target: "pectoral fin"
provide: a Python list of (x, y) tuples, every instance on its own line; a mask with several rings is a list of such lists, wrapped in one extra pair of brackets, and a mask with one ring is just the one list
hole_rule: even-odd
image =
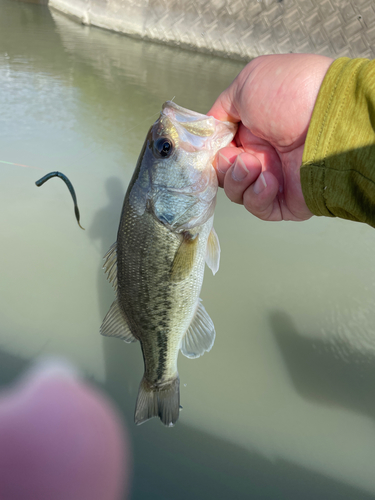
[(117, 290), (117, 242), (115, 242), (110, 248), (104, 257), (105, 261), (103, 267), (107, 276), (108, 281), (111, 283), (115, 290)]
[(196, 254), (198, 246), (199, 234), (192, 236), (190, 233), (186, 232), (183, 235), (183, 239), (177, 251), (172, 264), (171, 271), (171, 280), (177, 282), (182, 280), (189, 276), (190, 273), (193, 268)]
[(202, 304), (201, 298), (199, 299), (198, 306), (194, 317), (186, 333), (182, 340), (181, 351), (187, 358), (196, 358), (211, 350), (215, 339), (215, 333), (214, 324)]
[(218, 237), (213, 227), (208, 238), (206, 254), (206, 263), (213, 273), (215, 275), (219, 268), (220, 260), (220, 246)]
[(137, 340), (132, 333), (128, 324), (127, 320), (122, 312), (116, 299), (112, 304), (110, 309), (104, 319), (100, 329), (100, 333), (104, 336), (120, 338), (121, 339), (128, 343), (136, 342)]

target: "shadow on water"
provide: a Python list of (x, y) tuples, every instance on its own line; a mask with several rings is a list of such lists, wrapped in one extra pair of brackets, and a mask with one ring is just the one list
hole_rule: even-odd
[[(105, 187), (108, 203), (97, 211), (94, 217), (93, 221), (88, 230), (88, 235), (93, 242), (99, 246), (100, 257), (103, 257), (116, 240), (122, 205), (125, 193), (124, 187), (120, 179), (115, 177), (109, 177), (105, 183)], [(103, 267), (104, 261), (100, 258), (98, 264), (97, 277), (98, 305), (102, 319), (108, 311), (109, 306), (115, 297), (113, 289), (107, 282)], [(103, 338), (103, 347), (104, 351), (111, 348), (109, 344)], [(110, 350), (110, 357), (114, 354)]]
[(30, 362), (21, 358), (17, 356), (12, 355), (0, 349), (0, 389), (5, 386), (11, 383), (22, 373), (30, 366)]
[[(183, 500), (215, 498), (217, 500), (237, 499), (274, 500), (314, 500), (318, 499), (329, 500), (370, 500), (373, 496), (347, 485), (283, 459), (269, 460), (258, 453), (247, 450), (184, 424), (182, 417), (174, 429), (164, 428), (156, 418), (139, 427), (133, 424), (134, 408), (138, 386), (143, 370), (139, 344), (128, 345), (116, 339), (103, 338), (107, 373), (106, 382), (102, 387), (116, 403), (127, 423), (132, 442), (134, 466), (133, 475), (132, 500), (143, 500), (149, 498), (155, 500)], [(128, 384), (133, 384), (133, 390), (129, 391)]]
[(105, 180), (105, 189), (108, 201), (106, 205), (98, 210), (95, 215), (92, 223), (88, 231), (88, 234), (91, 240), (95, 242), (99, 242), (100, 251), (103, 256), (116, 239), (121, 212), (121, 208), (125, 194), (125, 187), (120, 179), (115, 177), (111, 177)]
[[(189, 427), (180, 422), (175, 429), (162, 428), (162, 432), (155, 432), (161, 424), (155, 420), (140, 427), (128, 426), (132, 438), (133, 458), (132, 500), (143, 500), (147, 499), (160, 500), (198, 500), (212, 498), (219, 500), (237, 499), (274, 500), (314, 500), (318, 499), (337, 500), (371, 500), (374, 496), (282, 459), (268, 460), (257, 453), (248, 451), (198, 430)], [(113, 367), (109, 372), (106, 383), (99, 387), (113, 399), (127, 422), (131, 421), (129, 404), (123, 399), (123, 389), (118, 380), (125, 380), (134, 365), (132, 350), (117, 339), (104, 339), (112, 345), (106, 352), (108, 364)], [(30, 365), (28, 361), (0, 350), (0, 379), (3, 387), (13, 382)]]
[(292, 381), (297, 391), (301, 396), (325, 405), (338, 406), (354, 411), (360, 412), (375, 419), (374, 381), (375, 377), (375, 357), (355, 352), (346, 355), (344, 359), (337, 354), (340, 350), (340, 340), (335, 340), (336, 349), (327, 345), (324, 341), (314, 338), (307, 338), (300, 335), (289, 315), (281, 311), (275, 311), (270, 316), (270, 321), (274, 335), (283, 356)]

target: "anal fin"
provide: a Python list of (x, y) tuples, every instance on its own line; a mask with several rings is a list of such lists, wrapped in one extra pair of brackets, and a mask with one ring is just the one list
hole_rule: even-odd
[(121, 339), (128, 343), (131, 343), (137, 341), (136, 337), (132, 333), (129, 326), (126, 318), (122, 312), (116, 299), (112, 304), (107, 314), (104, 319), (100, 329), (100, 333), (104, 336), (120, 338)]
[(197, 309), (194, 317), (182, 340), (181, 349), (182, 354), (189, 358), (196, 358), (211, 350), (216, 336), (214, 325), (210, 317), (202, 304), (201, 298), (199, 299)]

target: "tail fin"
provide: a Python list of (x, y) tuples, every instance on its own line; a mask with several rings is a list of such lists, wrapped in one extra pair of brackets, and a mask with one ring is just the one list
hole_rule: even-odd
[(159, 416), (164, 425), (172, 427), (179, 418), (180, 399), (179, 384), (181, 383), (178, 376), (169, 383), (155, 390), (155, 387), (151, 387), (145, 378), (142, 379), (139, 390), (136, 406), (135, 415), (134, 419), (136, 424), (139, 425), (152, 418)]

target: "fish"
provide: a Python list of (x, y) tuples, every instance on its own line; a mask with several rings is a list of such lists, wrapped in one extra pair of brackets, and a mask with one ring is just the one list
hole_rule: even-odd
[(61, 178), (65, 183), (72, 197), (74, 205), (74, 210), (77, 222), (80, 228), (84, 230), (80, 223), (80, 214), (78, 206), (77, 199), (74, 188), (72, 184), (66, 175), (58, 171), (54, 171), (47, 174), (40, 179), (35, 182), (36, 186), (39, 187), (43, 185), (47, 181), (51, 178), (56, 177)]
[(211, 350), (215, 339), (215, 328), (199, 297), (206, 263), (215, 275), (219, 267), (220, 245), (213, 224), (218, 182), (213, 163), (216, 153), (231, 142), (238, 126), (183, 108), (170, 100), (163, 104), (159, 117), (149, 130), (125, 196), (116, 240), (105, 256), (104, 269), (116, 292), (116, 297), (103, 321), (100, 331), (103, 336), (120, 338), (128, 343), (140, 341), (144, 361), (144, 373), (139, 389), (134, 418), (137, 425), (158, 416), (164, 425), (173, 426), (179, 418), (180, 404), (180, 381), (176, 364), (179, 352), (189, 358), (196, 358)]

